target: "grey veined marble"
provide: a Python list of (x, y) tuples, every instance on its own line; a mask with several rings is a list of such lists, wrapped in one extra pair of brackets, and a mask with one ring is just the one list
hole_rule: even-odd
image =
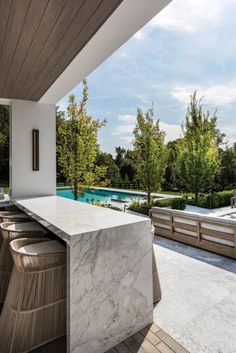
[(68, 313), (67, 317), (68, 337), (68, 353), (103, 353), (112, 347), (151, 323), (153, 318), (152, 291), (152, 242), (150, 220), (116, 211), (53, 196), (24, 200), (17, 200), (17, 204), (29, 214), (47, 227), (67, 243), (68, 266), (67, 270), (68, 286)]

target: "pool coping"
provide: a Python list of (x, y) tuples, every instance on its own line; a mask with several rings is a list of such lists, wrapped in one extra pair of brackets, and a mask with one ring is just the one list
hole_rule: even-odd
[[(97, 187), (89, 187), (92, 189), (98, 189), (108, 191), (113, 191), (123, 193), (127, 193), (137, 195), (144, 196), (148, 195), (145, 192), (141, 191), (136, 191), (130, 190), (130, 192), (129, 193), (129, 189), (119, 189), (115, 188)], [(151, 193), (152, 198), (153, 197), (163, 198), (174, 198), (181, 197), (181, 196), (165, 194), (155, 193)], [(57, 187), (58, 190), (66, 189), (70, 189), (72, 187), (68, 186), (63, 186), (65, 187)]]

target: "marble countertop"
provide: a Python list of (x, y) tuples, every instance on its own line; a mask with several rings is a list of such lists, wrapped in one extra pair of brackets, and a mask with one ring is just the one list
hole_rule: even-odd
[(139, 222), (150, 222), (150, 220), (137, 216), (128, 214), (121, 212), (76, 201), (57, 196), (46, 196), (44, 197), (18, 199), (12, 200), (16, 205), (34, 219), (50, 230), (64, 240), (69, 242), (71, 237), (104, 229), (116, 227)]

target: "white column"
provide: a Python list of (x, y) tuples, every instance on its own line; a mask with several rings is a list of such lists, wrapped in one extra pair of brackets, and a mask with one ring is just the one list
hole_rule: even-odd
[[(56, 132), (55, 105), (19, 100), (11, 100), (11, 107), (10, 140), (10, 194), (12, 198), (25, 197), (33, 197), (51, 195), (56, 194)], [(39, 171), (33, 171), (32, 164), (32, 129), (39, 129)]]

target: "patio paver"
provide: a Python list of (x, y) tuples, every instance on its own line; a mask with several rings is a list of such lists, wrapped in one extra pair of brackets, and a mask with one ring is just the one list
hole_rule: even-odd
[(155, 250), (160, 280), (162, 288), (162, 299), (158, 305), (154, 308), (154, 322), (158, 325), (192, 353), (236, 353), (236, 342), (235, 338), (236, 326), (236, 261), (232, 259), (189, 246), (172, 240), (159, 237), (155, 237)]
[(165, 332), (161, 328), (154, 324), (137, 333), (123, 342), (119, 344), (112, 349), (106, 352), (109, 353), (187, 353), (189, 352), (185, 349)]
[[(180, 345), (158, 326), (154, 324), (142, 330), (124, 341), (108, 351), (106, 353), (190, 353)], [(66, 347), (65, 338), (61, 338), (44, 346), (34, 350), (29, 353), (66, 353)]]

